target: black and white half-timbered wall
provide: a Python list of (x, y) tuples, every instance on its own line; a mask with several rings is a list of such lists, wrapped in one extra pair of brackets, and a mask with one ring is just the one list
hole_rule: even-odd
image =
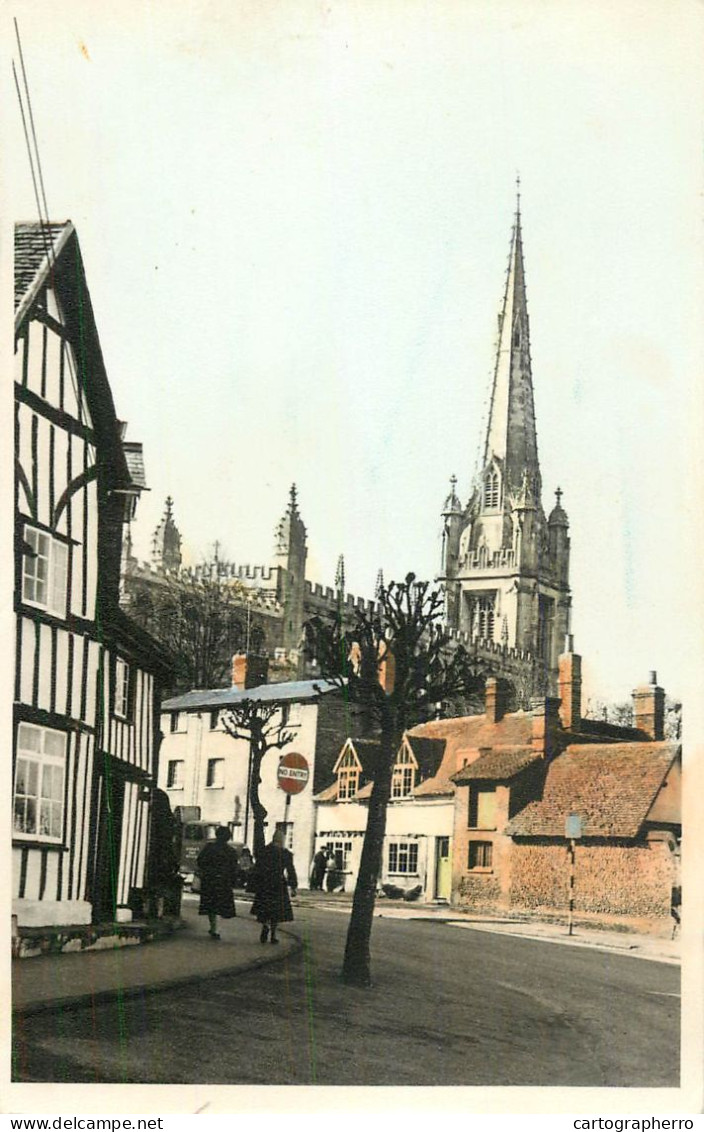
[(130, 919), (131, 893), (147, 883), (151, 797), (156, 781), (161, 687), (168, 673), (168, 660), (155, 642), (120, 610), (118, 603), (122, 532), (145, 483), (140, 445), (125, 443), (106, 375), (75, 228), (69, 223), (15, 226), (15, 604), (16, 618), (14, 712), (12, 895), (17, 926), (74, 925)]

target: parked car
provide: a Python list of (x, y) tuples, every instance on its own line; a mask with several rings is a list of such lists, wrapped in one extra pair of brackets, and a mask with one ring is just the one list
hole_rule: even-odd
[[(197, 872), (197, 858), (206, 843), (215, 839), (215, 832), (221, 823), (198, 820), (185, 822), (182, 829), (181, 841), (180, 864), (179, 870), (186, 884), (190, 884), (191, 890), (197, 892), (201, 889)], [(244, 888), (249, 874), (254, 865), (250, 849), (241, 842), (232, 840), (227, 843), (236, 852), (238, 860), (238, 870), (236, 887)]]

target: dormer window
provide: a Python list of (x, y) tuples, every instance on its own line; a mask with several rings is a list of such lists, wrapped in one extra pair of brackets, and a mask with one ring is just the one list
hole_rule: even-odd
[(353, 751), (350, 748), (344, 755), (338, 765), (338, 800), (346, 800), (352, 798), (357, 792), (359, 785), (360, 768)]
[(416, 765), (412, 755), (406, 743), (404, 743), (399, 751), (392, 773), (391, 798), (405, 798), (411, 795), (415, 785), (415, 777)]
[(498, 508), (500, 491), (499, 476), (497, 471), (493, 469), (487, 473), (484, 483), (484, 509), (494, 509)]

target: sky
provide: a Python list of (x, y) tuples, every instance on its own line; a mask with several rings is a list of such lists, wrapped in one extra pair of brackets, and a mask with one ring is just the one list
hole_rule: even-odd
[[(372, 597), (376, 575), (433, 577), (440, 566), (441, 507), (453, 473), (466, 502), (482, 441), (519, 172), (543, 504), (550, 511), (558, 485), (571, 523), (572, 627), (592, 695), (621, 700), (654, 669), (668, 692), (685, 697), (702, 641), (700, 494), (702, 487), (702, 8), (685, 0), (610, 4), (484, 0), (270, 3), (265, 0), (54, 5), (27, 0), (20, 7), (20, 27), (51, 219), (75, 222), (118, 417), (129, 422), (128, 438), (143, 441), (150, 493), (141, 498), (134, 537), (143, 559), (169, 493), (189, 561), (199, 562), (219, 540), (222, 555), (241, 564), (267, 562), (293, 480), (308, 533), (309, 578), (331, 585), (342, 552), (349, 592)], [(19, 221), (37, 217), (16, 100), (6, 75), (4, 214)]]

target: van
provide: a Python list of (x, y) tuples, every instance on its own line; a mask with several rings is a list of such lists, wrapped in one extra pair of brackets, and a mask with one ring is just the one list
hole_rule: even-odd
[[(192, 891), (199, 892), (200, 886), (197, 871), (197, 858), (206, 843), (215, 839), (216, 831), (222, 823), (196, 820), (184, 822), (182, 827), (179, 871), (184, 878), (186, 884), (190, 884)], [(250, 850), (243, 843), (231, 840), (227, 843), (236, 852), (238, 860), (238, 874), (235, 887), (245, 888), (248, 875), (254, 865)]]

